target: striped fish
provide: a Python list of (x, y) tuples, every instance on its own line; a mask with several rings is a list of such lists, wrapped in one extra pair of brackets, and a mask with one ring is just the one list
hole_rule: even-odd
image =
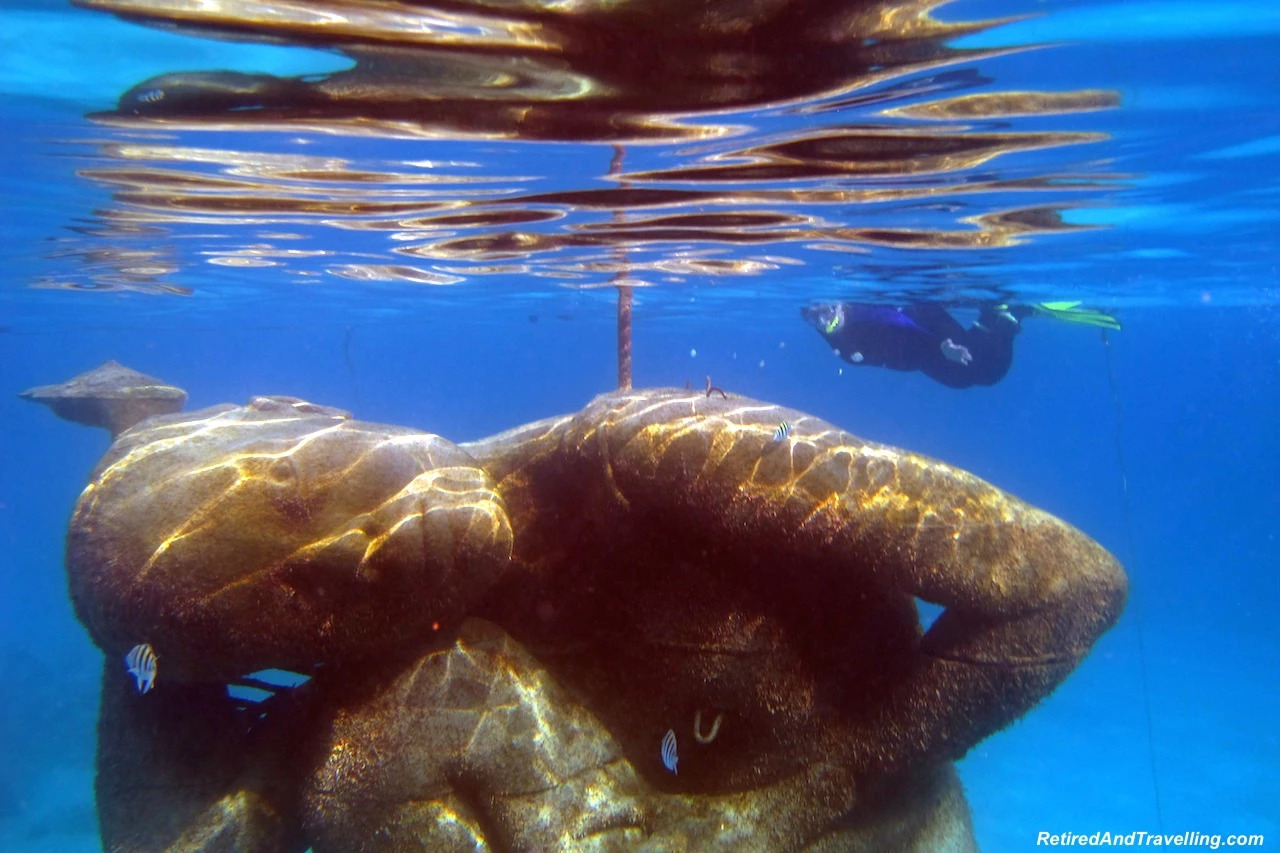
[(661, 749), (661, 755), (664, 766), (674, 774), (678, 774), (677, 766), (678, 762), (676, 736), (673, 730), (669, 729), (662, 740)]
[(135, 677), (138, 692), (144, 694), (153, 688), (157, 673), (158, 658), (149, 643), (142, 643), (132, 648), (127, 654), (125, 658), (128, 673)]
[(792, 432), (793, 428), (791, 423), (785, 421), (780, 423), (774, 432), (771, 441), (776, 442), (782, 441), (789, 438)]

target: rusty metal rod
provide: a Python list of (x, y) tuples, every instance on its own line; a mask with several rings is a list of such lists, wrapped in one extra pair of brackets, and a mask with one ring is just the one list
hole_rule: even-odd
[[(620, 390), (628, 390), (632, 388), (632, 311), (633, 289), (630, 285), (625, 283), (628, 279), (625, 247), (619, 245), (617, 253), (620, 267), (613, 277), (617, 285), (617, 338), (618, 386)], [(609, 168), (609, 176), (615, 176), (621, 173), (626, 149), (620, 145), (614, 145), (612, 157)], [(625, 217), (621, 212), (614, 210), (612, 217), (615, 222), (623, 222)], [(625, 188), (629, 183), (624, 181), (619, 184)]]
[(617, 290), (617, 344), (618, 366), (618, 386), (620, 390), (628, 390), (632, 388), (632, 287), (627, 285), (618, 285)]

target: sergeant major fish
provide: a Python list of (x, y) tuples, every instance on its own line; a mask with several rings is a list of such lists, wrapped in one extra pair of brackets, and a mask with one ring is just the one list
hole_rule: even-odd
[(669, 729), (663, 738), (661, 745), (661, 756), (664, 766), (674, 774), (678, 774), (677, 766), (678, 762), (676, 736), (673, 730)]
[(139, 693), (144, 694), (153, 688), (157, 673), (158, 658), (149, 643), (142, 643), (132, 648), (127, 654), (125, 658), (128, 673), (134, 676), (136, 680), (136, 686)]

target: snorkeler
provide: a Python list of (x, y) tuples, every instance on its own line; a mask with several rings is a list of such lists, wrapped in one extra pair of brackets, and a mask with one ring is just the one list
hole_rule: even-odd
[(843, 302), (814, 305), (801, 309), (802, 317), (815, 328), (841, 358), (852, 364), (920, 372), (952, 389), (994, 384), (1004, 378), (1013, 360), (1013, 342), (1025, 317), (1039, 314), (1117, 330), (1120, 324), (1111, 316), (1079, 307), (1079, 303), (1046, 303), (1034, 306), (982, 306), (977, 320), (966, 330), (943, 305), (923, 303), (900, 307)]

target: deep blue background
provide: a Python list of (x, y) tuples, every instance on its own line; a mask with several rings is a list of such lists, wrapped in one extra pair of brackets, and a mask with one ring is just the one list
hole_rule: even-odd
[[(804, 409), (865, 437), (925, 452), (967, 469), (1077, 525), (1125, 560), (1134, 586), (1124, 618), (1064, 687), (1024, 721), (978, 747), (962, 766), (983, 842), (988, 850), (1023, 849), (1036, 831), (1157, 828), (1153, 762), (1166, 830), (1280, 832), (1277, 822), (1280, 635), (1274, 619), (1280, 549), (1275, 535), (1280, 319), (1274, 309), (1144, 309), (1125, 313), (1126, 330), (1111, 334), (1112, 365), (1123, 410), (1123, 435), (1133, 521), (1133, 552), (1129, 546), (1117, 449), (1117, 415), (1099, 331), (1045, 320), (1027, 320), (1012, 372), (998, 387), (956, 392), (915, 376), (846, 366), (790, 311), (746, 325), (649, 317), (643, 293), (636, 309), (636, 380), (638, 385), (700, 383), (708, 373), (727, 390)], [(361, 418), (410, 425), (463, 441), (580, 406), (614, 382), (612, 305), (601, 296), (565, 304), (575, 319), (558, 321), (548, 309), (533, 323), (525, 307), (474, 315), (465, 307), (425, 298), (416, 316), (378, 324), (347, 324), (298, 304), (281, 304), (271, 323), (102, 329), (58, 335), (34, 331), (0, 334), (4, 380), (0, 403), (0, 536), (6, 563), (0, 582), (0, 668), (9, 691), (0, 727), (0, 788), (31, 792), (31, 779), (55, 769), (89, 767), (99, 658), (68, 609), (61, 563), (65, 523), (87, 474), (108, 443), (105, 432), (74, 426), (13, 395), (28, 386), (58, 381), (111, 357), (189, 389), (189, 408), (283, 392), (354, 410)], [(70, 775), (61, 796), (85, 807), (87, 776)], [(53, 807), (26, 794), (7, 807), (24, 814)]]

